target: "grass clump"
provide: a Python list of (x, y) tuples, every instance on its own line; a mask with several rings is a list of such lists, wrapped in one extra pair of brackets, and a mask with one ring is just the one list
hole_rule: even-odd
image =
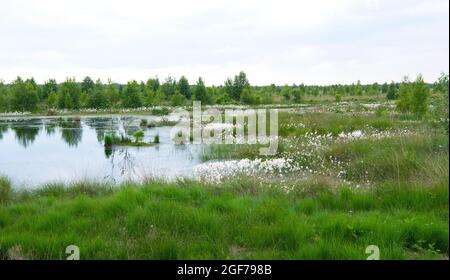
[(156, 134), (154, 138), (153, 143), (158, 144), (160, 143), (160, 138), (159, 134)]
[(113, 134), (105, 135), (104, 139), (104, 143), (105, 149), (111, 149), (114, 145), (121, 146), (122, 146), (145, 147), (153, 145), (152, 144), (140, 141), (144, 137), (144, 133), (143, 131), (139, 131), (135, 133), (134, 132), (135, 141), (132, 141), (132, 139), (122, 134), (122, 135), (118, 136)]
[(12, 193), (11, 181), (8, 178), (0, 176), (0, 204), (5, 204), (10, 200)]

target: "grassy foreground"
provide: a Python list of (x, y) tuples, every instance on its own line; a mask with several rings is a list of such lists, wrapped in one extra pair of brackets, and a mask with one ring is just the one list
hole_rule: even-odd
[(66, 259), (65, 247), (75, 243), (80, 249), (81, 259), (309, 259), (365, 259), (369, 255), (364, 252), (368, 245), (378, 245), (382, 259), (448, 259), (449, 237), (448, 179), (434, 186), (406, 185), (395, 183), (385, 183), (366, 190), (355, 190), (345, 187), (330, 189), (319, 180), (306, 182), (287, 194), (275, 186), (269, 187), (260, 186), (256, 181), (241, 179), (223, 184), (219, 187), (188, 181), (172, 183), (148, 182), (141, 185), (129, 184), (114, 189), (106, 186), (92, 183), (80, 183), (69, 186), (50, 185), (38, 190), (14, 192), (8, 189), (8, 181), (3, 178), (0, 182), (1, 195), (0, 218), (0, 259)]

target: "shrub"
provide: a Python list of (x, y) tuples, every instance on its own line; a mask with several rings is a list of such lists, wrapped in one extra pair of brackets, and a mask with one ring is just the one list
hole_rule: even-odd
[(133, 134), (133, 135), (135, 138), (136, 142), (140, 142), (144, 136), (145, 135), (143, 131), (138, 131)]
[(155, 134), (154, 140), (155, 145), (156, 144), (160, 143), (160, 137), (158, 133), (156, 136)]

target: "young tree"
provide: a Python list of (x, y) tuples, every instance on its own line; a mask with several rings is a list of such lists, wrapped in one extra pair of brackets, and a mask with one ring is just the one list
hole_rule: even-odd
[(166, 99), (170, 100), (170, 99), (177, 89), (177, 83), (175, 79), (170, 76), (168, 76), (165, 81), (161, 86), (161, 89), (164, 94), (166, 98)]
[(160, 82), (158, 78), (156, 77), (154, 78), (152, 78), (148, 79), (146, 83), (146, 87), (150, 89), (154, 92), (158, 91), (158, 90), (160, 87)]
[(249, 80), (248, 82), (246, 75), (244, 71), (241, 71), (238, 75), (236, 75), (232, 81), (229, 77), (225, 82), (225, 87), (226, 91), (233, 100), (239, 101), (241, 98), (241, 96), (243, 89), (250, 86)]
[(55, 92), (50, 92), (47, 97), (46, 101), (47, 107), (52, 108), (56, 108), (58, 105), (58, 94)]
[(105, 91), (103, 85), (100, 80), (101, 79), (98, 79), (95, 84), (94, 90), (93, 90), (92, 94), (88, 96), (88, 105), (90, 108), (94, 108), (98, 109), (105, 108), (108, 106), (108, 99), (105, 93)]
[(31, 112), (36, 110), (39, 99), (37, 91), (37, 87), (33, 80), (29, 79), (25, 83), (19, 76), (13, 83), (10, 90), (11, 96), (12, 109), (15, 110), (24, 112), (25, 111), (29, 111)]
[(281, 90), (281, 92), (280, 92), (286, 102), (289, 102), (291, 98), (291, 94), (290, 89), (288, 85), (284, 85)]
[(190, 86), (188, 81), (186, 77), (182, 75), (178, 82), (178, 85), (179, 93), (185, 97), (186, 99), (190, 99), (191, 97)]
[(120, 98), (119, 91), (116, 85), (109, 79), (108, 78), (108, 83), (106, 86), (105, 91), (105, 95), (107, 99), (109, 106), (115, 107), (120, 102)]
[(59, 89), (58, 98), (58, 108), (72, 109), (76, 109), (80, 108), (80, 102), (81, 90), (75, 79), (76, 78), (68, 78), (60, 85)]
[(387, 94), (389, 89), (389, 85), (385, 82), (381, 87), (381, 91), (383, 94)]
[(81, 91), (85, 93), (90, 93), (94, 90), (95, 86), (95, 84), (93, 80), (88, 76), (86, 76), (83, 80), (81, 84)]
[(208, 102), (206, 88), (203, 81), (201, 77), (200, 76), (196, 84), (194, 92), (194, 98), (195, 100), (200, 101), (205, 104)]
[(42, 91), (41, 89), (40, 94), (41, 92), (40, 96), (41, 100), (44, 100), (48, 98), (49, 94), (53, 93), (57, 93), (58, 89), (58, 87), (57, 83), (55, 79), (48, 79), (50, 80), (46, 81), (42, 87)]
[(427, 113), (428, 109), (428, 102), (429, 96), (430, 94), (429, 89), (424, 80), (422, 75), (420, 73), (416, 79), (413, 85), (411, 99), (411, 107), (412, 105), (411, 111), (416, 114), (420, 116), (424, 116)]
[(397, 103), (397, 107), (400, 111), (405, 112), (411, 112), (419, 116), (423, 116), (427, 113), (428, 109), (428, 101), (430, 93), (428, 87), (424, 81), (423, 77), (420, 73), (416, 79), (414, 83), (410, 83), (407, 78), (403, 82), (400, 87)]
[(411, 84), (408, 77), (404, 77), (404, 78), (401, 84), (400, 83), (400, 88), (398, 92), (397, 104), (396, 105), (398, 110), (402, 112), (408, 112), (410, 109), (411, 105)]
[(123, 92), (122, 101), (122, 103), (123, 107), (128, 108), (134, 108), (141, 107), (142, 103), (140, 93), (140, 87), (138, 83), (134, 80), (130, 81), (132, 82), (128, 82)]
[(397, 88), (394, 82), (392, 81), (389, 85), (387, 90), (386, 93), (386, 98), (389, 100), (393, 100), (397, 99)]

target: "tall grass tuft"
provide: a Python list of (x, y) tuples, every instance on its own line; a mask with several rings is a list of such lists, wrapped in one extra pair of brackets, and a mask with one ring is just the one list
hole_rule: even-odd
[(11, 199), (12, 191), (11, 183), (9, 179), (5, 177), (0, 177), (0, 204), (5, 204)]
[(154, 141), (152, 141), (156, 144), (159, 144), (160, 142), (160, 138), (159, 134), (156, 134), (154, 138)]

